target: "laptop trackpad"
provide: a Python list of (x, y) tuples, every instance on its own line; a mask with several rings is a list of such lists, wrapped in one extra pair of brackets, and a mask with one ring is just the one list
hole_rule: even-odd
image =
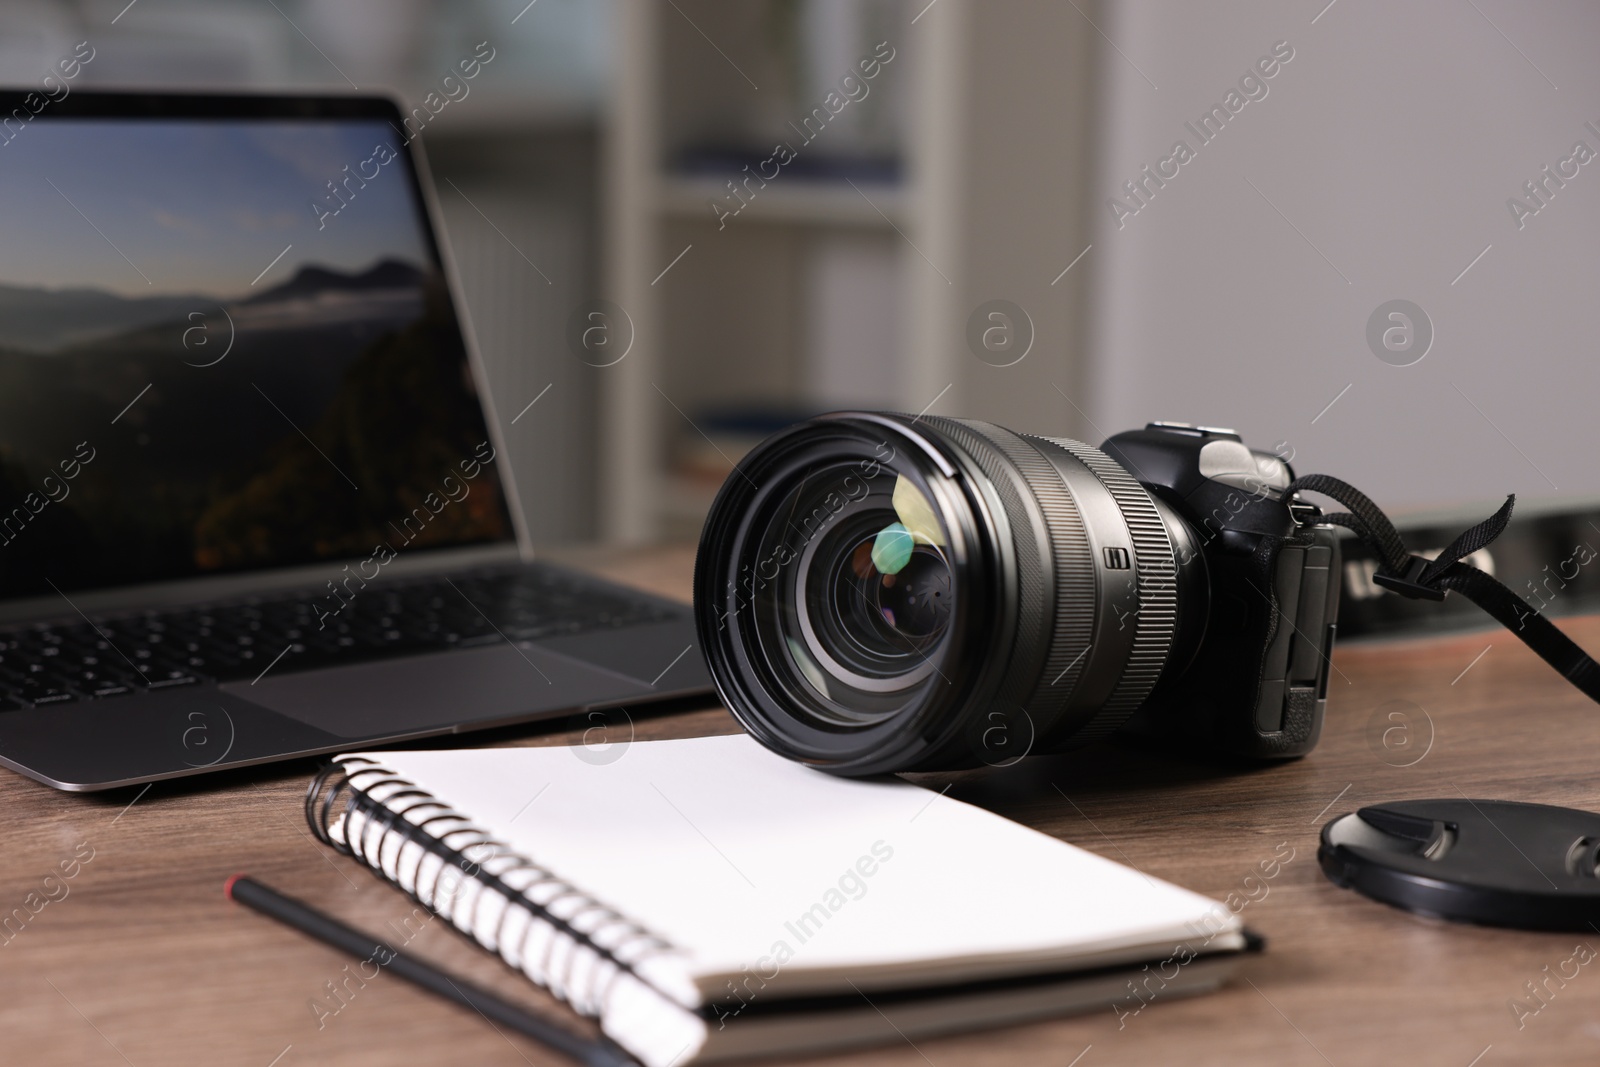
[(484, 648), (389, 660), (264, 678), (255, 683), (240, 682), (221, 685), (222, 690), (309, 725), (346, 738), (369, 738), (420, 733), (469, 722), (476, 728), (499, 721), (515, 722), (543, 712), (595, 705), (651, 692), (649, 687), (535, 645), (523, 647), (503, 644)]

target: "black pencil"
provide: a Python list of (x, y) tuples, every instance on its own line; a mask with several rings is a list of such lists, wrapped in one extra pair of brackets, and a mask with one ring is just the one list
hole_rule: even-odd
[(489, 1021), (500, 1023), (560, 1053), (594, 1067), (636, 1067), (636, 1061), (607, 1038), (591, 1039), (574, 1033), (418, 959), (405, 954), (242, 873), (229, 879), (223, 888), (226, 896), (324, 943), (360, 959), (387, 960), (382, 966), (405, 980), (459, 1004), (473, 1008)]

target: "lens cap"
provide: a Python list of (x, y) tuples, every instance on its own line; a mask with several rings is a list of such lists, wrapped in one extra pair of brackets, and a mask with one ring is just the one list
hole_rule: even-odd
[(1318, 860), (1325, 874), (1337, 885), (1411, 912), (1454, 921), (1535, 930), (1600, 930), (1600, 814), (1562, 807), (1503, 801), (1457, 798), (1402, 801), (1371, 806), (1329, 821), (1322, 830)]

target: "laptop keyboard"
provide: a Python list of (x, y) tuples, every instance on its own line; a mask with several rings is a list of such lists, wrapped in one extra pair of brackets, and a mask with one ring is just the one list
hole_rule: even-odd
[(337, 598), (325, 588), (207, 605), (0, 629), (0, 710), (108, 698), (208, 681), (252, 680), (271, 670), (274, 674), (438, 651), (557, 636), (676, 618), (655, 603), (601, 586), (562, 571), (537, 565), (436, 577), (374, 580), (364, 588), (353, 578)]

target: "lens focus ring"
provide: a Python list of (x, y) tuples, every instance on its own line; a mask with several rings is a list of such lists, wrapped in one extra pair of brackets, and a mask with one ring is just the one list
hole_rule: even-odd
[(1013, 648), (1022, 661), (1017, 663), (999, 697), (1006, 706), (1024, 707), (1043, 660), (1050, 629), (1046, 621), (1051, 593), (1048, 560), (1049, 545), (1040, 542), (1039, 533), (1048, 538), (1052, 531), (1035, 529), (1024, 495), (1034, 495), (1025, 471), (1008, 472), (1002, 459), (1009, 451), (984, 429), (1006, 434), (1010, 432), (961, 420), (926, 416), (921, 420), (948, 437), (971, 456), (999, 496), (1015, 547), (1018, 572), (1017, 631)]
[(1044, 520), (1054, 565), (1050, 593), (1054, 600), (1050, 645), (1030, 697), (1022, 702), (1040, 737), (1048, 737), (1071, 705), (1078, 680), (1088, 668), (1088, 652), (1094, 635), (1097, 578), (1083, 516), (1055, 467), (1023, 436), (992, 424), (960, 420), (1000, 449), (1022, 474)]
[(1103, 738), (1120, 726), (1147, 697), (1159, 679), (1169, 655), (1178, 619), (1176, 559), (1166, 528), (1146, 490), (1118, 464), (1101, 451), (1071, 439), (1040, 437), (1034, 438), (1062, 448), (1090, 470), (1114, 498), (1127, 525), (1135, 552), (1137, 603), (1134, 640), (1119, 682), (1095, 718), (1074, 735), (1074, 741), (1085, 742)]

